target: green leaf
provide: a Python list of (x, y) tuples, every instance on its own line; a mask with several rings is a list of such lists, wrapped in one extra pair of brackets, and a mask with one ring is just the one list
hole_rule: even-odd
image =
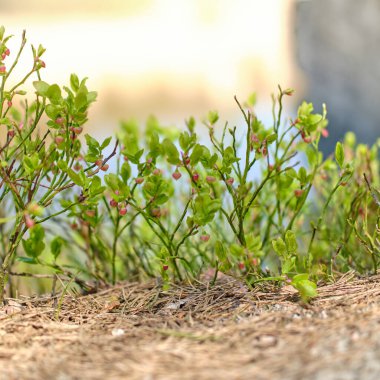
[(230, 247), (230, 251), (232, 255), (238, 258), (242, 257), (244, 254), (244, 249), (241, 245), (235, 244), (231, 244)]
[(53, 254), (55, 261), (60, 254), (62, 249), (62, 248), (65, 243), (65, 241), (62, 237), (58, 236), (59, 237), (56, 237), (51, 241), (50, 248), (52, 254), (52, 256)]
[(167, 157), (167, 161), (171, 164), (176, 165), (180, 163), (179, 157), (179, 153), (176, 147), (172, 141), (167, 138), (163, 140), (163, 146)]
[(97, 99), (97, 92), (95, 91), (89, 91), (87, 94), (87, 103), (89, 104), (93, 102)]
[(79, 90), (75, 98), (75, 107), (79, 110), (83, 110), (86, 108), (87, 104), (87, 91), (83, 90)]
[(92, 137), (88, 134), (85, 134), (86, 143), (88, 147), (92, 148), (96, 148), (98, 149), (100, 145), (99, 146), (99, 142), (96, 139)]
[(293, 272), (295, 268), (296, 261), (296, 257), (294, 255), (293, 257), (287, 258), (283, 260), (282, 261), (281, 266), (281, 270), (282, 274), (287, 274)]
[(298, 177), (299, 181), (302, 185), (306, 184), (307, 178), (307, 172), (305, 168), (304, 167), (300, 167), (299, 171), (298, 172)]
[(48, 117), (54, 121), (61, 112), (61, 107), (52, 104), (48, 104), (45, 109), (45, 112)]
[(16, 261), (17, 261), (25, 263), (34, 265), (39, 263), (38, 262), (35, 258), (34, 258), (22, 256), (18, 257), (17, 256)]
[(120, 174), (122, 178), (125, 183), (127, 182), (131, 175), (131, 167), (129, 163), (130, 162), (124, 162), (122, 165), (121, 169)]
[(219, 239), (215, 244), (215, 253), (217, 257), (220, 262), (223, 262), (227, 260), (227, 255), (226, 250), (223, 244)]
[(70, 80), (70, 85), (72, 89), (74, 92), (78, 91), (79, 87), (79, 79), (77, 75), (73, 73), (72, 75), (71, 73)]
[(35, 258), (37, 258), (43, 251), (45, 247), (44, 239), (45, 237), (45, 232), (42, 226), (40, 225), (35, 225), (30, 231), (30, 237), (26, 240), (22, 239), (22, 244), (26, 254), (30, 257)]
[(308, 279), (308, 274), (299, 274), (294, 277), (291, 283), (292, 286), (299, 291), (300, 295), (303, 300), (303, 301), (307, 302), (312, 298), (316, 297), (318, 294), (317, 289), (317, 285), (313, 282), (309, 280)]
[(297, 250), (298, 247), (295, 235), (293, 231), (289, 230), (288, 230), (285, 235), (285, 240), (287, 252), (291, 254), (295, 254)]
[(252, 107), (256, 105), (257, 100), (257, 96), (256, 93), (253, 93), (248, 97), (247, 102), (248, 106)]
[(5, 30), (5, 29), (3, 25), (0, 27), (0, 40), (1, 42), (4, 36)]
[(62, 98), (61, 91), (60, 87), (56, 84), (50, 85), (46, 93), (46, 97), (48, 97), (51, 103), (57, 105), (61, 103), (63, 99)]
[(286, 251), (286, 245), (282, 238), (279, 237), (278, 239), (272, 241), (272, 245), (276, 253), (280, 256), (285, 256), (287, 252)]
[(339, 166), (342, 168), (344, 163), (344, 150), (342, 145), (341, 142), (337, 142), (335, 150), (335, 158)]
[(212, 125), (216, 123), (218, 121), (219, 117), (218, 112), (216, 111), (210, 111), (207, 118), (210, 124)]
[(58, 168), (65, 172), (66, 170), (67, 172), (68, 166), (67, 162), (63, 160), (59, 160), (57, 164)]
[(75, 171), (70, 168), (68, 168), (67, 171), (67, 173), (71, 180), (77, 185), (83, 187), (85, 183), (83, 180), (83, 179), (80, 174), (76, 173)]
[(43, 81), (35, 81), (34, 80), (33, 85), (36, 90), (39, 96), (40, 95), (46, 97), (47, 97), (48, 91), (50, 86), (49, 85), (49, 84)]
[(105, 149), (110, 143), (112, 139), (112, 135), (111, 137), (106, 138), (103, 142), (100, 147), (101, 150)]

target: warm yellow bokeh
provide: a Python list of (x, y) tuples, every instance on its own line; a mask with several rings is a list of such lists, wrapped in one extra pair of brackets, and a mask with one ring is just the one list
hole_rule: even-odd
[(12, 46), (18, 42), (22, 29), (27, 29), (28, 41), (37, 44), (41, 42), (46, 48), (44, 79), (49, 82), (65, 83), (71, 72), (90, 77), (89, 87), (99, 92), (99, 98), (91, 113), (91, 124), (98, 128), (115, 129), (120, 118), (136, 117), (141, 120), (153, 113), (166, 123), (178, 123), (191, 114), (200, 117), (210, 109), (219, 109), (223, 119), (233, 116), (235, 112), (233, 94), (243, 98), (253, 91), (258, 91), (265, 105), (269, 105), (271, 92), (275, 91), (278, 83), (301, 90), (302, 82), (295, 61), (292, 42), (294, 31), (292, 24), (294, 0), (94, 0), (90, 1), (70, 0), (19, 0), (14, 2), (0, 2), (2, 21), (8, 31), (15, 35)]

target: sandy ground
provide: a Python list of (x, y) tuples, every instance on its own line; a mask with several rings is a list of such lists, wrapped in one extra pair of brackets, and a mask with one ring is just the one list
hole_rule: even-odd
[(335, 284), (319, 287), (319, 297), (309, 305), (302, 305), (292, 290), (288, 288), (278, 289), (263, 287), (250, 291), (238, 281), (227, 278), (221, 279), (214, 288), (204, 284), (173, 287), (169, 292), (163, 292), (153, 282), (145, 284), (123, 283), (95, 294), (81, 297), (65, 296), (60, 306), (59, 298), (10, 300), (7, 306), (0, 311), (0, 380), (39, 379), (75, 380), (96, 379), (214, 379), (301, 379), (324, 380), (337, 379), (348, 380), (355, 379), (380, 380), (380, 274), (362, 280), (347, 274)]

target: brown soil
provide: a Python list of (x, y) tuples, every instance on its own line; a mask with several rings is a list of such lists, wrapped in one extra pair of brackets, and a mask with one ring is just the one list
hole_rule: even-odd
[(380, 274), (364, 279), (358, 279), (348, 274), (334, 284), (319, 288), (319, 297), (309, 305), (302, 305), (291, 289), (268, 289), (268, 285), (251, 291), (238, 281), (227, 278), (220, 279), (214, 288), (207, 285), (173, 287), (169, 292), (163, 292), (153, 283), (142, 284), (124, 283), (96, 294), (81, 297), (65, 296), (59, 309), (59, 298), (11, 300), (0, 312), (0, 379), (55, 379), (59, 380), (90, 379), (142, 379), (146, 380), (165, 379), (324, 379), (368, 379), (378, 380), (380, 376)]

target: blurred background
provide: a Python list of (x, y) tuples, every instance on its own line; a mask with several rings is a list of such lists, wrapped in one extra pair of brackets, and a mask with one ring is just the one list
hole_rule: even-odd
[[(378, 137), (380, 109), (377, 105), (380, 93), (380, 65), (376, 55), (380, 40), (380, 0), (110, 0), (0, 0), (1, 23), (15, 36), (12, 43), (15, 48), (23, 29), (27, 30), (28, 41), (36, 45), (41, 42), (47, 50), (44, 57), (46, 68), (43, 79), (48, 82), (67, 83), (70, 73), (75, 72), (81, 77), (89, 76), (89, 88), (98, 91), (99, 97), (91, 112), (89, 126), (95, 134), (108, 135), (117, 129), (119, 120), (133, 117), (142, 122), (152, 113), (165, 125), (184, 125), (184, 119), (191, 115), (201, 119), (211, 109), (219, 110), (221, 119), (238, 123), (239, 115), (233, 100), (234, 94), (243, 100), (254, 91), (259, 95), (258, 114), (267, 124), (271, 122), (271, 93), (276, 91), (278, 85), (296, 88), (296, 94), (287, 101), (289, 116), (293, 116), (302, 98), (313, 102), (317, 111), (321, 110), (322, 103), (327, 102), (330, 122), (330, 138), (323, 142), (326, 151), (331, 151), (337, 139), (341, 139), (346, 130), (356, 130), (360, 141), (369, 142)], [(29, 57), (21, 63), (26, 66), (30, 64)]]

